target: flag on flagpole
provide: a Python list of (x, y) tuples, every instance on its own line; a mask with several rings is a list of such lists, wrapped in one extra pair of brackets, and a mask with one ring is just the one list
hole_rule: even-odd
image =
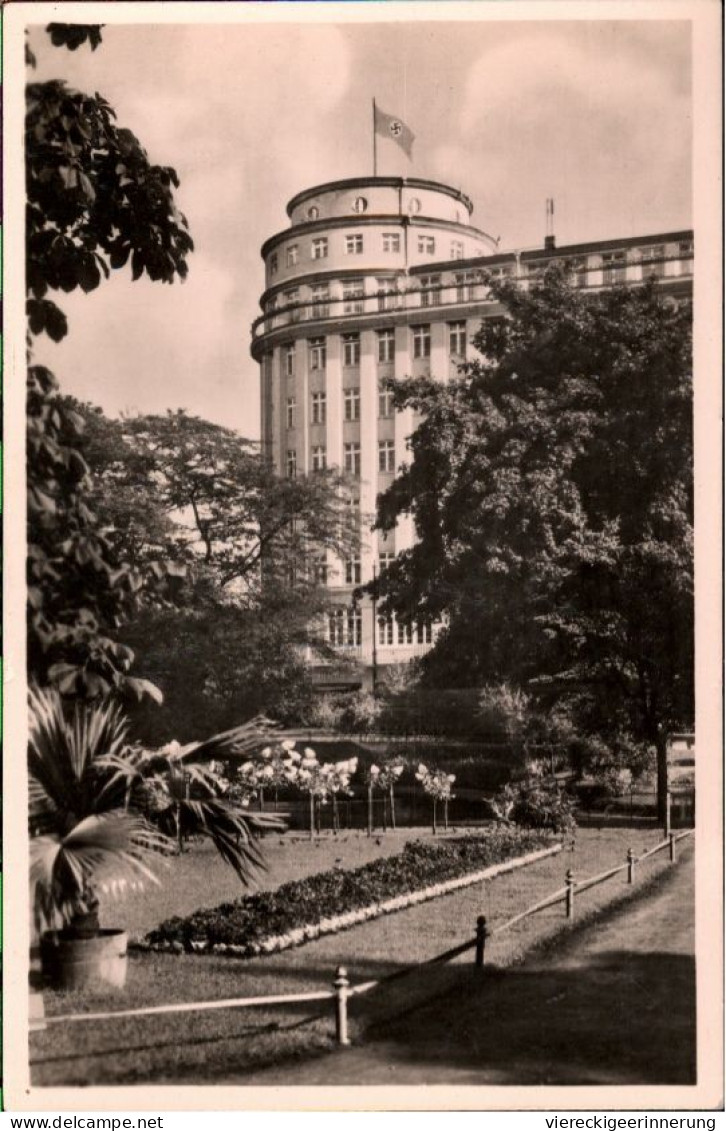
[(383, 111), (374, 103), (374, 119), (375, 133), (381, 136), (389, 138), (396, 142), (411, 160), (412, 157), (412, 148), (415, 136), (409, 127), (399, 118), (388, 114)]

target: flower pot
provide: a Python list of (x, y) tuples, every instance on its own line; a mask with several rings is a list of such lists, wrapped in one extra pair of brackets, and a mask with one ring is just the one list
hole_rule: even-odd
[(119, 929), (101, 929), (96, 936), (83, 938), (76, 937), (69, 932), (48, 933), (42, 937), (41, 948), (43, 972), (57, 988), (71, 990), (82, 989), (96, 985), (121, 988), (125, 985), (127, 970), (127, 932)]

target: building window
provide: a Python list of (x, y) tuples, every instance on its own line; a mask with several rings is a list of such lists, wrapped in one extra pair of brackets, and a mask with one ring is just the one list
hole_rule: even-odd
[(393, 646), (393, 619), (389, 617), (387, 618), (379, 618), (378, 624), (379, 644), (383, 646)]
[(298, 262), (299, 251), (297, 243), (293, 245), (289, 245), (286, 250), (286, 265), (289, 267), (295, 266)]
[(586, 273), (587, 265), (587, 260), (583, 257), (573, 257), (565, 260), (565, 266), (570, 276), (571, 282), (577, 287), (584, 287), (587, 283), (587, 277)]
[(379, 386), (378, 413), (379, 417), (389, 417), (393, 415), (393, 391), (388, 387), (387, 383), (383, 383)]
[(344, 389), (344, 419), (347, 421), (356, 421), (360, 419), (360, 392), (358, 388)]
[(380, 440), (378, 443), (378, 466), (380, 472), (388, 473), (395, 471), (395, 442), (389, 439), (387, 440)]
[(416, 627), (416, 642), (419, 644), (432, 644), (432, 628), (430, 623), (419, 623)]
[(454, 240), (451, 243), (451, 252), (450, 256), (451, 260), (464, 259), (464, 241)]
[(345, 237), (345, 248), (346, 254), (361, 254), (363, 251), (363, 236), (359, 234), (349, 235)]
[(624, 250), (619, 252), (607, 253), (603, 254), (602, 258), (603, 270), (603, 285), (613, 285), (625, 282), (626, 274), (626, 256)]
[(419, 254), (435, 254), (435, 237), (423, 235), (419, 235), (417, 243)]
[(693, 240), (688, 240), (679, 242), (678, 252), (680, 261), (680, 275), (691, 275), (693, 271), (694, 245)]
[(297, 473), (297, 453), (295, 449), (287, 450), (286, 469), (288, 478), (295, 478)]
[(399, 253), (401, 248), (401, 241), (399, 233), (384, 233), (382, 237), (382, 245), (384, 253)]
[(275, 274), (278, 269), (278, 255), (276, 251), (270, 255), (269, 262), (269, 268), (271, 274)]
[(400, 621), (398, 623), (398, 644), (403, 645), (407, 644), (409, 645), (413, 643), (413, 629), (410, 623), (405, 624)]
[(309, 339), (309, 365), (311, 370), (324, 370), (326, 365), (326, 339), (323, 337)]
[(344, 470), (348, 473), (359, 478), (361, 469), (361, 451), (359, 442), (352, 442), (344, 444)]
[(472, 301), (475, 297), (475, 286), (478, 281), (478, 275), (474, 272), (464, 272), (455, 274), (456, 288), (456, 302), (465, 302)]
[(315, 285), (311, 288), (312, 314), (313, 318), (324, 318), (329, 316), (329, 299), (330, 297), (328, 285)]
[(325, 446), (320, 445), (312, 447), (312, 461), (311, 465), (314, 472), (319, 472), (326, 469), (326, 450)]
[(362, 279), (354, 279), (343, 282), (344, 314), (353, 314), (362, 313), (364, 309), (364, 287)]
[(346, 610), (346, 622), (347, 636), (346, 643), (348, 646), (359, 647), (362, 642), (362, 613), (359, 607), (351, 607)]
[(297, 288), (284, 292), (284, 303), (288, 310), (287, 314), (288, 322), (294, 323), (300, 320), (301, 313), (299, 305), (299, 290)]
[(311, 405), (312, 409), (311, 416), (311, 424), (324, 424), (326, 421), (326, 392), (313, 392), (311, 398)]
[(415, 359), (422, 358), (429, 358), (431, 353), (431, 334), (429, 325), (422, 325), (413, 327), (413, 355)]
[(294, 397), (287, 397), (286, 414), (287, 429), (291, 429), (295, 427), (295, 416), (296, 402)]
[(316, 582), (322, 585), (326, 585), (328, 580), (328, 569), (326, 555), (323, 553), (316, 555), (313, 559), (313, 575)]
[(328, 254), (328, 240), (326, 236), (312, 239), (312, 259), (315, 260), (326, 258)]
[(379, 363), (386, 363), (393, 362), (395, 357), (395, 333), (393, 329), (387, 329), (378, 331), (378, 359)]
[(377, 279), (378, 299), (378, 309), (381, 311), (395, 309), (397, 302), (397, 293), (395, 281), (388, 279)]
[(642, 276), (645, 280), (647, 278), (662, 277), (664, 274), (664, 258), (665, 250), (663, 245), (656, 245), (641, 249)]
[(461, 321), (449, 323), (449, 352), (451, 356), (464, 357), (466, 353), (466, 344), (467, 340), (466, 329), (466, 322)]
[(344, 627), (344, 615), (345, 611), (341, 608), (330, 611), (328, 618), (329, 624), (329, 644), (343, 646), (345, 642)]
[(394, 561), (395, 555), (393, 552), (389, 551), (379, 552), (379, 572), (382, 572), (390, 567)]
[(440, 280), (440, 275), (421, 276), (421, 289), (420, 298), (422, 307), (433, 306), (439, 306), (441, 301)]
[(358, 366), (360, 363), (360, 334), (348, 334), (342, 336), (343, 344), (343, 365), (349, 367)]
[(361, 583), (361, 561), (359, 557), (347, 559), (345, 563), (345, 581), (347, 585), (357, 585)]
[(358, 214), (362, 214), (367, 210), (368, 204), (365, 197), (359, 196), (354, 199), (352, 207), (354, 212)]
[(295, 348), (294, 344), (289, 344), (284, 347), (284, 372), (287, 377), (293, 377), (295, 373)]

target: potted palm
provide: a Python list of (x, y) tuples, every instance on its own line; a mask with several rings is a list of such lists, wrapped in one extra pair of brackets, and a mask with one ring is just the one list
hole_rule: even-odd
[[(235, 748), (235, 738), (244, 745), (245, 727), (204, 742), (150, 753), (129, 745), (127, 722), (118, 706), (106, 700), (66, 707), (57, 691), (32, 689), (30, 693), (30, 729), (28, 746), (31, 899), (45, 973), (61, 988), (79, 988), (95, 981), (121, 987), (125, 982), (127, 938), (124, 929), (100, 927), (99, 894), (119, 894), (131, 887), (159, 882), (152, 864), (175, 849), (164, 823), (170, 809), (183, 811), (183, 828), (209, 836), (224, 859), (234, 867), (243, 882), (263, 860), (251, 837), (252, 818), (218, 795), (214, 774), (185, 760), (201, 750), (205, 756)], [(172, 794), (171, 775), (183, 763), (194, 785), (180, 807)], [(254, 823), (274, 824), (274, 818), (256, 818)]]

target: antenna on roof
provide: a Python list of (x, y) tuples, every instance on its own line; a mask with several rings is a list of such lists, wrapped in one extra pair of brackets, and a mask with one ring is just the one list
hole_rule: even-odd
[(550, 250), (555, 249), (554, 220), (554, 198), (547, 198), (545, 205), (546, 220), (545, 249)]

